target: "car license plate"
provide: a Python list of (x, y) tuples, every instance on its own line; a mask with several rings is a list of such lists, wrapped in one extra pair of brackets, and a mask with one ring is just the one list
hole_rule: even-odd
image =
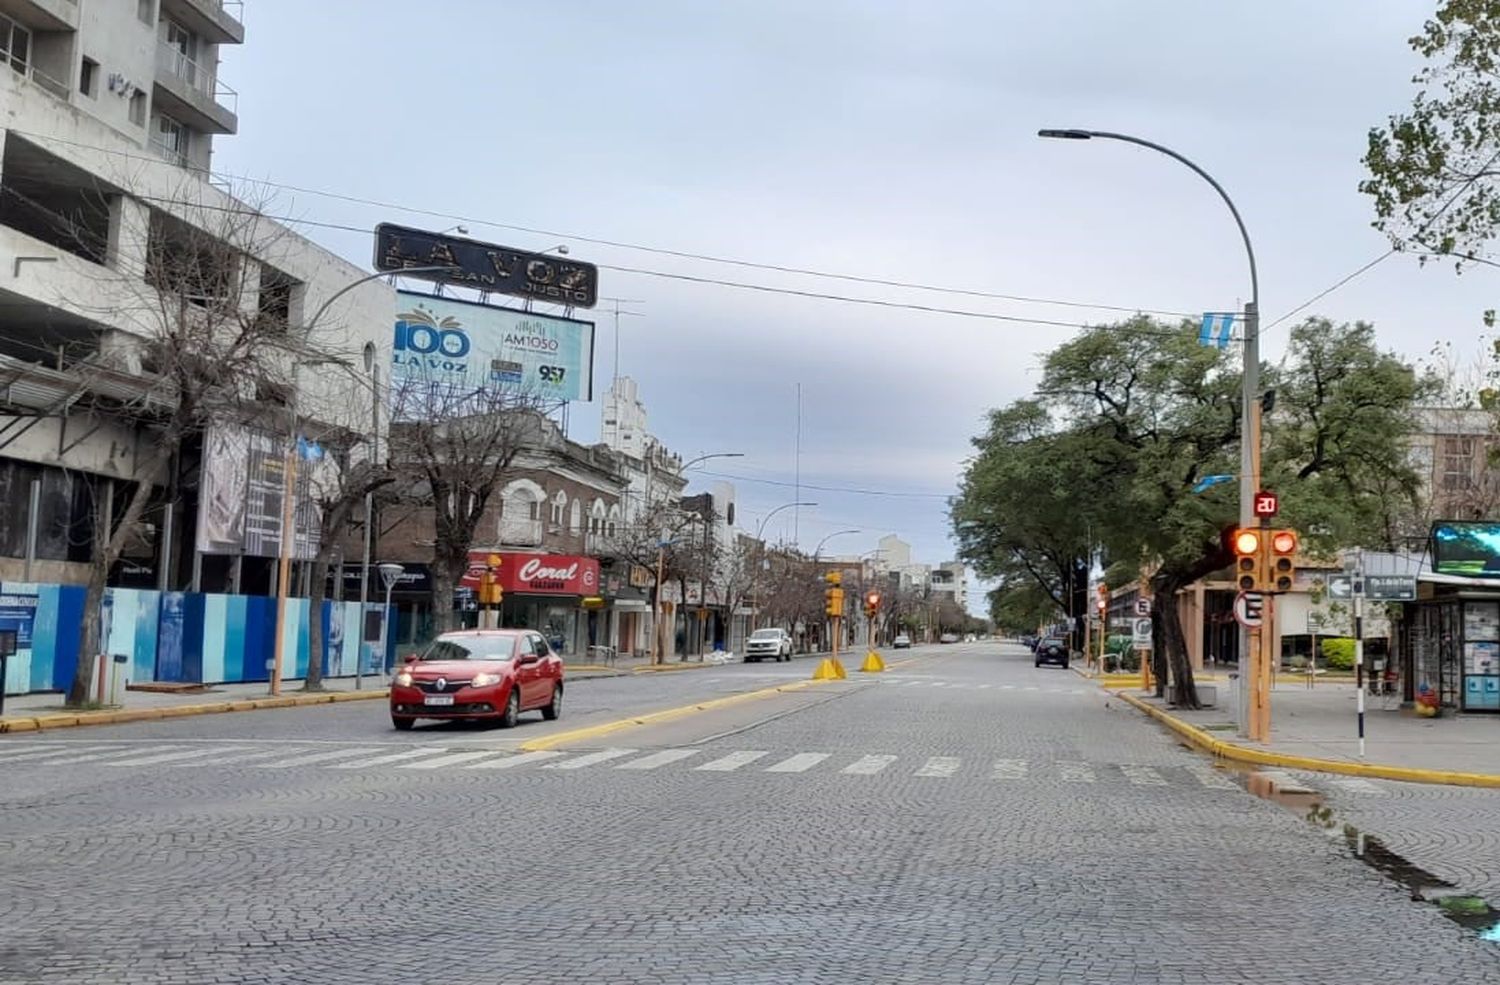
[(450, 706), (454, 704), (454, 697), (451, 695), (444, 695), (440, 696), (434, 695), (429, 695), (424, 697), (424, 704), (428, 706)]

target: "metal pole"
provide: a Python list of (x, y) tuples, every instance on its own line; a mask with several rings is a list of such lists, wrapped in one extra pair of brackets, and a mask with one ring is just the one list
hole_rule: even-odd
[[(794, 500), (800, 501), (800, 462), (802, 419), (802, 389), (799, 381), (796, 385), (796, 430), (795, 453), (795, 485)], [(800, 503), (794, 509), (794, 526), (793, 545), (797, 546), (800, 532)]]
[(272, 696), (279, 695), (284, 661), (286, 618), (290, 576), (290, 565), (295, 538), (294, 523), (294, 511), (296, 468), (296, 446), (297, 416), (294, 408), (292, 412), (292, 424), (284, 466), (283, 509), (278, 552), (277, 612), (272, 671), (270, 677), (269, 692)]
[[(36, 559), (40, 508), (41, 480), (33, 479), (30, 483), (29, 512), (23, 581), (31, 582), (33, 578), (33, 568)], [(106, 530), (105, 537), (109, 535)]]
[(160, 544), (159, 561), (159, 569), (157, 574), (158, 590), (164, 592), (170, 590), (174, 551), (175, 502), (169, 502), (165, 505)]
[(386, 655), (388, 647), (390, 613), (392, 586), (387, 585), (384, 592), (385, 604), (382, 613), (380, 637), (379, 642), (379, 661), (383, 671), (386, 664)]
[[(368, 602), (369, 574), (372, 559), (374, 522), (373, 493), (368, 491), (364, 497), (364, 531), (360, 583), (360, 659), (357, 663), (355, 683), (356, 690), (362, 689), (363, 666), (364, 626), (365, 613)], [(371, 366), (372, 419), (371, 440), (371, 461), (378, 467), (379, 457), (379, 366)]]
[[(1241, 526), (1254, 526), (1253, 499), (1259, 483), (1260, 441), (1258, 412), (1252, 416), (1252, 405), (1259, 411), (1259, 304), (1257, 263), (1248, 231), (1236, 206), (1222, 186), (1204, 169), (1180, 153), (1148, 140), (1120, 133), (1079, 129), (1042, 129), (1038, 135), (1043, 137), (1082, 140), (1094, 138), (1118, 140), (1151, 149), (1170, 157), (1189, 168), (1213, 188), (1231, 212), (1246, 250), (1251, 284), (1251, 299), (1244, 307), (1244, 338), (1242, 372), (1242, 431), (1239, 493)], [(1249, 630), (1240, 627), (1239, 672), (1242, 685), (1255, 655), (1251, 648)], [(1240, 690), (1239, 727), (1241, 735), (1248, 735), (1250, 714), (1249, 687), (1242, 686)]]
[(658, 552), (653, 609), (653, 628), (652, 665), (662, 663), (662, 630), (661, 623), (662, 601), (661, 596), (663, 585), (664, 559), (664, 545), (659, 545)]
[(1354, 610), (1355, 658), (1357, 698), (1357, 727), (1359, 746), (1359, 755), (1362, 761), (1365, 757), (1365, 690), (1363, 620), (1364, 587), (1362, 571), (1356, 571), (1354, 582), (1353, 603)]

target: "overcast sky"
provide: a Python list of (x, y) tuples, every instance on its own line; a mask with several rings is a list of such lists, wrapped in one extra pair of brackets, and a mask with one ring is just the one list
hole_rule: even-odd
[[(720, 264), (586, 242), (583, 238), (982, 292), (1188, 313), (1236, 308), (1250, 291), (1244, 255), (1230, 217), (1208, 187), (1171, 160), (1125, 144), (1037, 140), (1039, 126), (1070, 126), (1130, 132), (1175, 147), (1209, 169), (1236, 199), (1258, 251), (1266, 325), (1386, 250), (1358, 184), (1367, 130), (1409, 103), (1416, 59), (1405, 44), (1434, 6), (1421, 0), (1207, 3), (1196, 0), (1056, 0), (1052, 3), (861, 0), (575, 0), (569, 4), (479, 0), (250, 0), (245, 46), (225, 52), (222, 79), (239, 92), (240, 134), (217, 141), (216, 169), (308, 190), (278, 192), (274, 208), (306, 220), (366, 227), (385, 220), (438, 229), (461, 217), (473, 237), (536, 250), (561, 242), (600, 265), (1071, 323), (1112, 321), (1120, 312), (892, 288)], [(824, 550), (869, 550), (882, 533), (901, 533), (929, 563), (952, 555), (944, 507), (987, 409), (1025, 394), (1043, 354), (1076, 330), (776, 294), (603, 269), (601, 294), (634, 300), (621, 324), (620, 371), (639, 380), (655, 434), (686, 456), (726, 450), (747, 455), (714, 469), (735, 476), (744, 524), (794, 496), (795, 389), (802, 384), (802, 482), (924, 495), (896, 497), (807, 488), (797, 534), (807, 550), (834, 530), (862, 528)], [(1373, 320), (1383, 343), (1416, 359), (1441, 338), (1474, 349), (1493, 274), (1454, 274), (1395, 256), (1308, 310), (1338, 320)], [(311, 237), (368, 266), (370, 236), (306, 226)], [(600, 305), (596, 389), (601, 395), (613, 371), (613, 320)], [(572, 436), (597, 439), (601, 403), (574, 407)], [(1275, 359), (1286, 339), (1286, 322), (1267, 331), (1267, 354)], [(790, 510), (771, 522), (767, 534), (791, 537)], [(333, 191), (386, 205), (344, 203), (312, 192)]]

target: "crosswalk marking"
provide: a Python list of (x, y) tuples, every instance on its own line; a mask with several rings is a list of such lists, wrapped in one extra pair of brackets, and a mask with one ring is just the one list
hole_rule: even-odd
[(699, 771), (732, 772), (769, 754), (765, 751), (758, 751), (747, 750), (734, 752), (694, 768)]
[(497, 759), (472, 763), (463, 767), (465, 769), (509, 769), (553, 759), (565, 755), (563, 751), (551, 750), (538, 750)]
[(637, 760), (622, 764), (616, 768), (626, 770), (650, 770), (697, 755), (698, 750), (692, 749), (668, 749), (647, 756)]
[(482, 759), (501, 755), (503, 751), (492, 749), (482, 749), (457, 752), (426, 759), (398, 764), (395, 768), (402, 769), (436, 769), (468, 763)]
[(366, 756), (383, 751), (378, 748), (363, 747), (334, 750), (281, 759), (268, 763), (256, 763), (255, 767), (266, 769), (281, 769), (326, 762), (337, 759), (350, 758), (362, 755)]
[(799, 773), (807, 770), (828, 758), (831, 754), (823, 753), (799, 753), (766, 768), (765, 772), (784, 773)]
[(1028, 764), (1026, 760), (1004, 759), (994, 761), (992, 772), (992, 778), (998, 780), (1017, 780), (1026, 778), (1028, 770)]
[(1077, 761), (1059, 761), (1057, 765), (1060, 778), (1063, 782), (1076, 783), (1094, 783), (1097, 777), (1091, 765), (1085, 762)]
[(1164, 786), (1168, 783), (1156, 770), (1148, 766), (1127, 764), (1120, 767), (1132, 785), (1151, 786)]
[(1205, 787), (1214, 789), (1229, 790), (1237, 789), (1237, 785), (1225, 776), (1211, 764), (1200, 762), (1194, 762), (1185, 765), (1185, 769), (1190, 773)]
[(1005, 690), (1015, 690), (1017, 686), (1009, 684), (1001, 685), (1000, 689)]
[(573, 770), (582, 768), (635, 753), (638, 750), (627, 748), (612, 748), (591, 753), (569, 760), (548, 764), (542, 768), (561, 770)]
[(947, 778), (953, 776), (961, 766), (961, 760), (954, 757), (930, 757), (923, 766), (914, 774), (919, 777), (930, 777)]
[(878, 773), (895, 761), (898, 757), (894, 755), (882, 754), (864, 756), (842, 769), (841, 773), (849, 775), (872, 775)]
[(117, 746), (62, 746), (40, 749), (32, 749), (9, 756), (0, 761), (4, 763), (11, 763), (24, 761), (33, 762), (38, 760), (64, 756), (70, 753), (97, 752), (101, 751), (118, 750), (123, 747)]
[(339, 769), (359, 769), (401, 762), (407, 760), (435, 754), (441, 754), (448, 751), (446, 747), (421, 747), (360, 760), (332, 764), (330, 768)]
[(132, 756), (122, 759), (111, 759), (100, 764), (109, 767), (133, 767), (193, 759), (201, 759), (216, 753), (241, 751), (244, 747), (210, 747), (194, 749), (163, 752), (142, 756)]
[(982, 690), (987, 689), (994, 685), (986, 683), (985, 684), (981, 684), (977, 687)]
[[(95, 762), (117, 756), (134, 756), (142, 751), (139, 747), (117, 746), (98, 750), (93, 752), (48, 759), (46, 764), (51, 766), (89, 762)], [(154, 751), (163, 752), (170, 749), (179, 749), (178, 745), (154, 747)]]
[(1347, 792), (1369, 795), (1384, 795), (1387, 791), (1382, 787), (1366, 779), (1360, 778), (1346, 778), (1331, 781), (1334, 785)]
[[(272, 756), (287, 754), (289, 750), (283, 747), (241, 752), (236, 754), (210, 760), (195, 760), (175, 762), (163, 764), (169, 767), (181, 768), (200, 767), (205, 765), (218, 766), (235, 764), (257, 759), (262, 759)], [(300, 752), (304, 750), (295, 749), (291, 752)]]

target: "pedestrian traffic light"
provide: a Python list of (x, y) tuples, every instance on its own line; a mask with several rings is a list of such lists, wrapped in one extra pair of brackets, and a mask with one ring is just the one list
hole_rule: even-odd
[(1269, 579), (1272, 591), (1280, 593), (1289, 592), (1293, 589), (1295, 581), (1295, 557), (1298, 547), (1298, 539), (1294, 530), (1280, 529), (1271, 533), (1270, 542), (1271, 554)]
[(843, 614), (844, 593), (841, 587), (829, 587), (825, 592), (825, 614), (831, 618), (840, 618)]
[(1235, 575), (1237, 587), (1242, 591), (1249, 592), (1260, 591), (1265, 580), (1264, 571), (1263, 539), (1260, 530), (1240, 527), (1232, 536), (1232, 546), (1235, 556)]

